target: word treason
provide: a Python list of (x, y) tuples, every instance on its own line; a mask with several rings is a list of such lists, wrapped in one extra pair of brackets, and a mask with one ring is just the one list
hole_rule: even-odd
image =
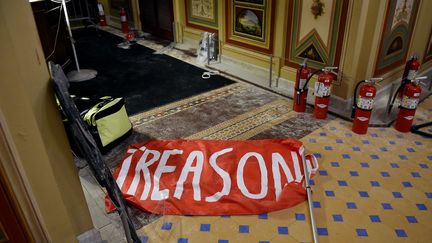
[[(150, 141), (141, 145), (133, 146), (129, 149), (123, 162), (116, 174), (116, 181), (124, 194), (133, 196), (142, 201), (149, 200), (157, 201), (171, 199), (202, 201), (209, 203), (217, 202), (224, 197), (243, 197), (248, 199), (259, 200), (270, 197), (273, 201), (277, 201), (284, 188), (291, 183), (302, 184), (304, 175), (302, 161), (303, 145), (295, 140), (259, 140), (256, 146), (253, 141), (215, 141), (162, 140), (158, 141)], [(310, 176), (316, 172), (318, 165), (314, 157), (308, 155), (306, 161)], [(268, 141), (268, 147), (264, 141)]]

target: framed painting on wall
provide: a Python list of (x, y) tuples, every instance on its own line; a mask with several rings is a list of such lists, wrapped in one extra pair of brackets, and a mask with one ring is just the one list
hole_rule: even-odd
[(272, 53), (273, 45), (272, 35), (273, 29), (273, 0), (236, 0), (234, 1), (226, 0), (226, 42), (238, 46), (264, 53)]
[(266, 0), (234, 0), (237, 2), (241, 3), (254, 4), (262, 6), (264, 5), (264, 1)]
[(307, 58), (309, 66), (315, 69), (319, 69), (325, 66), (339, 66), (343, 45), (347, 15), (349, 4), (349, 0), (322, 1), (322, 0), (307, 1), (303, 0), (290, 0), (288, 4), (288, 8), (287, 12), (288, 18), (285, 54), (285, 65), (296, 68)]
[(218, 11), (217, 0), (185, 0), (186, 20), (186, 25), (193, 28), (200, 29), (205, 31), (214, 32), (218, 29)]
[(386, 14), (376, 62), (374, 76), (381, 75), (404, 64), (407, 57), (410, 43), (418, 9), (419, 4), (419, 0), (389, 0), (387, 6)]
[(431, 60), (432, 60), (432, 27), (429, 35), (429, 37), (426, 47), (425, 52), (423, 58), (423, 63), (427, 62)]

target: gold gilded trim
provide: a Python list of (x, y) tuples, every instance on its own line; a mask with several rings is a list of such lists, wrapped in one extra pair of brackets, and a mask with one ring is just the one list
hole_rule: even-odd
[(233, 83), (235, 84), (228, 85), (221, 88), (217, 89), (198, 95), (162, 106), (130, 117), (130, 119), (134, 126), (142, 125), (177, 113), (188, 109), (205, 103), (213, 100), (228, 96), (229, 95), (235, 93), (243, 92), (247, 90), (247, 86), (237, 83)]

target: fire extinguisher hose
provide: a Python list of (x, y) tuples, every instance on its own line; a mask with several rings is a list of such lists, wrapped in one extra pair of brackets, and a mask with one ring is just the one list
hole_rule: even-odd
[(396, 92), (393, 97), (391, 103), (390, 103), (388, 108), (387, 113), (390, 114), (393, 107), (395, 101), (398, 95), (401, 91), (405, 85), (404, 83), (400, 85), (396, 91)]
[[(300, 97), (303, 92), (305, 92), (306, 87), (308, 87), (308, 84), (312, 77), (319, 72), (323, 70), (318, 69), (318, 70), (315, 71), (309, 76), (304, 85), (300, 90), (298, 86), (297, 88), (298, 92), (299, 92), (297, 98), (297, 104), (300, 104)], [(300, 69), (300, 73), (301, 75), (301, 72), (303, 68), (303, 66), (301, 66)], [(298, 84), (300, 84), (299, 80), (298, 79)], [(299, 76), (300, 78), (300, 74)]]
[(363, 81), (358, 82), (356, 86), (355, 87), (354, 91), (353, 102), (352, 109), (351, 118), (354, 118), (355, 114), (355, 111), (357, 107), (357, 101), (356, 97), (357, 95), (357, 91), (360, 85), (361, 84), (366, 82), (366, 80), (361, 80)]
[(301, 77), (300, 77), (302, 73), (303, 67), (303, 65), (300, 65), (299, 74), (297, 78), (296, 83), (297, 84), (295, 88), (295, 92), (299, 92), (297, 94), (296, 104), (299, 105), (300, 103), (300, 98), (301, 92), (299, 90), (300, 81)]
[(319, 69), (311, 73), (311, 75), (309, 77), (306, 81), (303, 88), (301, 89), (301, 93), (305, 91), (304, 90), (307, 86), (308, 88), (308, 84), (312, 77), (323, 70)]

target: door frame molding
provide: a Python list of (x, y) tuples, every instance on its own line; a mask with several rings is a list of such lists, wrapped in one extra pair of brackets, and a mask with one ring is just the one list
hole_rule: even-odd
[(24, 224), (27, 232), (34, 242), (51, 242), (49, 235), (44, 224), (35, 199), (32, 194), (30, 185), (27, 179), (17, 150), (13, 142), (12, 136), (9, 130), (5, 119), (1, 110), (0, 111), (0, 177), (3, 178), (5, 188), (10, 196), (11, 201), (17, 209), (17, 215)]

